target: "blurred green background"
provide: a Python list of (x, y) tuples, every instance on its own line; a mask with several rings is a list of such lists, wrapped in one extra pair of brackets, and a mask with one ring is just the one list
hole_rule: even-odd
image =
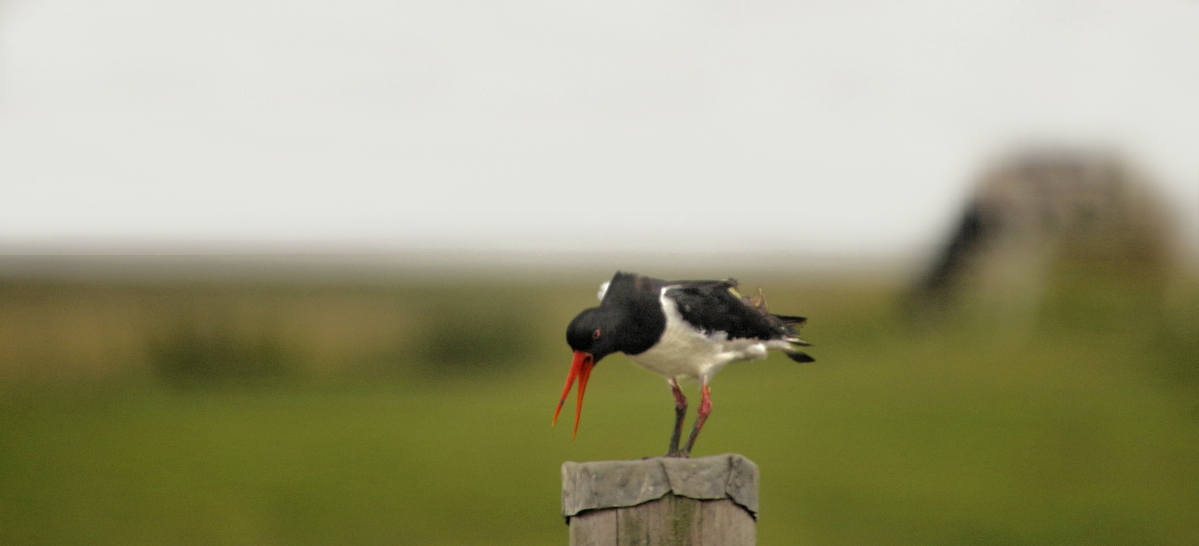
[[(568, 273), (545, 270), (483, 283), (484, 272), (362, 277), (10, 275), (0, 282), (0, 544), (430, 544), (566, 544), (567, 531), (559, 512), (559, 465), (564, 461), (641, 458), (665, 452), (674, 406), (664, 382), (619, 354), (603, 361), (593, 375), (577, 441), (571, 443), (569, 426), (548, 426), (569, 362), (564, 327), (579, 310), (595, 305), (596, 286), (612, 272)], [(899, 272), (733, 271), (748, 292), (762, 286), (774, 311), (806, 315), (816, 363), (801, 366), (781, 357), (730, 366), (712, 382), (714, 411), (694, 455), (740, 452), (757, 462), (762, 474), (759, 544), (991, 544), (1197, 544), (1199, 535), (1199, 286), (1192, 271), (1146, 277), (1057, 267), (1034, 306), (1015, 313), (965, 305), (932, 317), (905, 312), (909, 280)]]

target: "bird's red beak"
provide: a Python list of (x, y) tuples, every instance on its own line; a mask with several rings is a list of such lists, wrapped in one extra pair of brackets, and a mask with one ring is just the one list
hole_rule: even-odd
[(582, 351), (575, 351), (571, 367), (559, 402), (555, 412), (552, 425), (556, 422), (571, 388), (577, 377), (578, 383), (576, 413), (572, 437), (572, 442), (577, 435), (577, 430), (583, 401), (584, 393), (589, 376), (594, 366), (593, 355)]

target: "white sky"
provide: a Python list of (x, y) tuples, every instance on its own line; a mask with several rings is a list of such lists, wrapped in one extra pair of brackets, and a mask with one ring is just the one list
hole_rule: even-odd
[(1025, 142), (1117, 147), (1160, 180), (1192, 233), (1199, 221), (1199, 1), (833, 2), (730, 0), (285, 1), (281, 0), (0, 0), (0, 246), (72, 242), (267, 242), (407, 248), (645, 251), (783, 250), (801, 253), (895, 253), (933, 244), (952, 221), (975, 176), (989, 160)]

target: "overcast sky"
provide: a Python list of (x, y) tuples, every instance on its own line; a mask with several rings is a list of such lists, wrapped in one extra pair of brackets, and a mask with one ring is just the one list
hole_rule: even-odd
[(892, 254), (931, 245), (949, 227), (978, 172), (1003, 152), (1030, 143), (1101, 146), (1120, 150), (1157, 179), (1192, 233), (1199, 220), (1199, 1), (810, 2), (791, 0), (686, 0), (326, 1), (0, 0), (0, 247), (45, 244), (252, 242), (375, 248), (654, 251), (782, 250), (794, 253)]

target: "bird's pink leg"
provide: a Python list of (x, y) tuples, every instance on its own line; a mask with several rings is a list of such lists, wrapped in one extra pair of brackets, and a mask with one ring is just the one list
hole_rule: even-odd
[(688, 457), (699, 434), (712, 408), (708, 383), (705, 377), (701, 389), (701, 403), (697, 413), (697, 417), (685, 447), (681, 453), (681, 456)]
[(678, 450), (678, 445), (680, 440), (683, 423), (688, 405), (687, 400), (676, 379), (672, 378), (668, 381), (675, 399), (676, 405), (676, 420), (671, 438), (668, 452), (666, 456), (671, 457), (686, 457), (683, 453)]

